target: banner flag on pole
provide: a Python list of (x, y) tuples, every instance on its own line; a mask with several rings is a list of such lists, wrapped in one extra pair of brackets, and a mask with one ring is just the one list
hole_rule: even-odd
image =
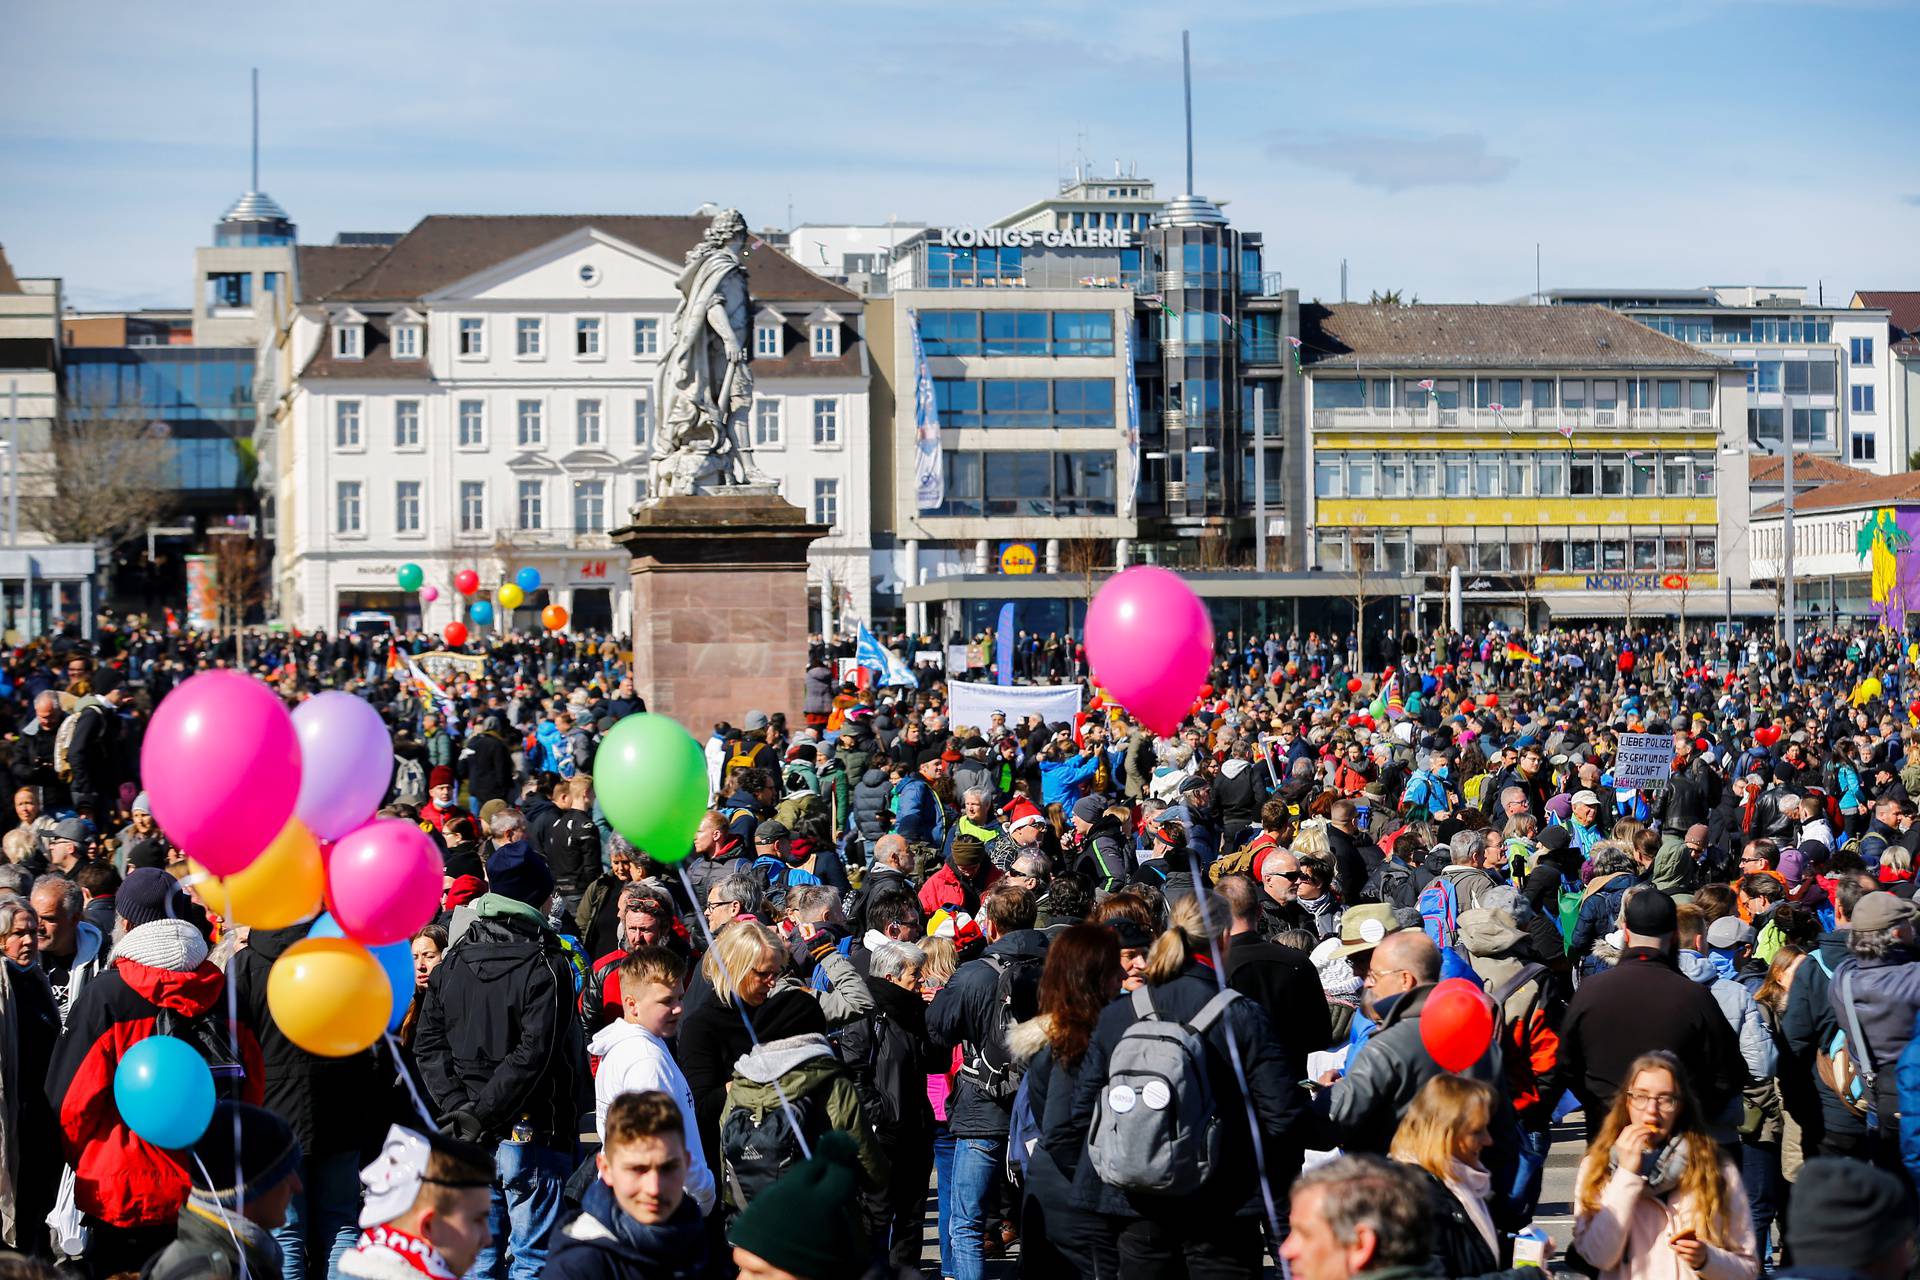
[(918, 682), (903, 660), (882, 646), (863, 622), (859, 626), (856, 649), (856, 662), (878, 674), (881, 685), (898, 685), (917, 686)]
[(1129, 482), (1126, 490), (1123, 516), (1131, 520), (1135, 516), (1140, 475), (1140, 419), (1135, 371), (1135, 356), (1130, 317), (1125, 325), (1125, 352), (1124, 376), (1126, 404), (1126, 433), (1129, 461)]
[(909, 311), (909, 327), (912, 338), (915, 375), (914, 412), (916, 448), (915, 457), (916, 509), (921, 512), (933, 511), (944, 503), (944, 481), (940, 422), (917, 311)]
[(1015, 642), (1015, 604), (1010, 601), (1003, 604), (999, 613), (996, 638), (997, 682), (1000, 686), (1012, 686), (1014, 676)]

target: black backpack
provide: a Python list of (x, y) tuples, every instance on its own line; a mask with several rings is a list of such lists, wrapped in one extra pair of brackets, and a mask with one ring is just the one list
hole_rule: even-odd
[(1364, 900), (1385, 903), (1396, 908), (1415, 907), (1418, 895), (1413, 885), (1411, 869), (1397, 860), (1384, 858), (1369, 871), (1362, 895)]
[(1038, 1011), (1037, 987), (1043, 963), (1038, 956), (986, 956), (983, 960), (996, 974), (991, 1030), (981, 1043), (969, 1042), (964, 1046), (959, 1074), (991, 1101), (1008, 1102), (1016, 1095), (1025, 1070), (1012, 1054), (1008, 1037), (1015, 1024), (1035, 1017)]
[(775, 1105), (762, 1112), (738, 1106), (725, 1117), (720, 1133), (730, 1197), (736, 1208), (742, 1209), (783, 1174), (806, 1158), (800, 1141), (803, 1133), (810, 1145), (821, 1129), (816, 1122), (817, 1109), (812, 1098), (805, 1096), (788, 1098), (785, 1105)]
[(198, 1015), (184, 1015), (170, 1008), (159, 1007), (154, 1018), (154, 1034), (178, 1039), (192, 1046), (208, 1065), (218, 1098), (242, 1102), (246, 1074), (244, 1062), (237, 1054), (224, 1019), (216, 1019), (211, 1011)]

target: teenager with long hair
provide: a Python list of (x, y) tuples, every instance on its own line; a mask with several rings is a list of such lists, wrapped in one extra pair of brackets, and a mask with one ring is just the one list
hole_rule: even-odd
[(1737, 1165), (1726, 1159), (1707, 1130), (1679, 1058), (1661, 1049), (1634, 1060), (1581, 1165), (1577, 1179), (1573, 1246), (1604, 1280), (1668, 1280), (1686, 1267), (1706, 1280), (1752, 1280), (1760, 1273), (1750, 1207)]
[(1056, 1276), (1072, 1272), (1088, 1278), (1117, 1276), (1118, 1263), (1111, 1232), (1097, 1215), (1070, 1204), (1072, 1183), (1085, 1150), (1086, 1131), (1072, 1122), (1072, 1105), (1091, 1039), (1103, 1011), (1121, 991), (1120, 943), (1113, 929), (1093, 924), (1076, 924), (1060, 932), (1050, 944), (1038, 986), (1038, 1015), (1015, 1028), (1010, 1042), (1015, 1054), (1027, 1060), (1026, 1082), (1029, 1103), (1041, 1136), (1028, 1154), (1023, 1209), (1021, 1275)]

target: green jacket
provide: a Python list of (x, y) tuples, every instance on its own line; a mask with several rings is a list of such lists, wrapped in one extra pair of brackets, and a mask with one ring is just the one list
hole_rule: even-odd
[[(789, 1103), (807, 1099), (816, 1111), (807, 1133), (809, 1143), (828, 1130), (842, 1130), (857, 1142), (865, 1189), (877, 1191), (886, 1187), (889, 1161), (868, 1124), (853, 1077), (835, 1056), (826, 1035), (811, 1033), (763, 1042), (737, 1059), (719, 1123), (723, 1134), (730, 1114), (744, 1109), (757, 1118), (783, 1105), (782, 1094)], [(727, 1190), (730, 1201), (738, 1198), (730, 1175)]]

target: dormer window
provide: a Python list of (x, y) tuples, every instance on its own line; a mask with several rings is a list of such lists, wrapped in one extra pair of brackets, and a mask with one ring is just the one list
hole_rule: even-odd
[(754, 353), (756, 357), (777, 359), (784, 357), (784, 343), (783, 320), (779, 313), (770, 309), (764, 309), (755, 317), (754, 338)]
[(390, 354), (393, 359), (413, 360), (421, 358), (423, 323), (423, 318), (417, 313), (409, 309), (394, 315), (390, 321)]
[(362, 358), (365, 350), (365, 330), (366, 318), (356, 311), (349, 310), (335, 316), (333, 320), (333, 354), (335, 358), (346, 360), (358, 360)]
[(816, 358), (833, 358), (839, 355), (840, 349), (838, 324), (833, 322), (817, 322), (811, 325), (811, 355)]

